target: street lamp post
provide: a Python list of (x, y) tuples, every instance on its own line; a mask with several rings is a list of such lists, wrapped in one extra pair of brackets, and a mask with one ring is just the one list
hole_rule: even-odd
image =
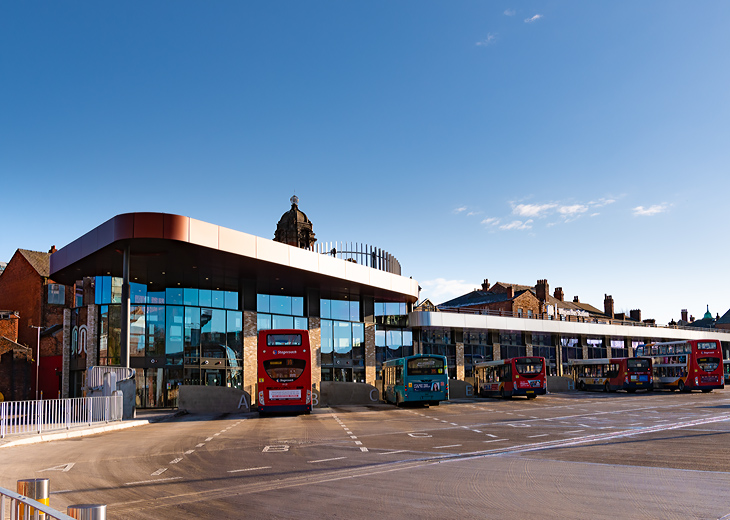
[(37, 345), (36, 368), (36, 400), (39, 400), (39, 374), (40, 352), (40, 338), (41, 326), (34, 326), (30, 325), (31, 328), (36, 328), (38, 333), (37, 336)]

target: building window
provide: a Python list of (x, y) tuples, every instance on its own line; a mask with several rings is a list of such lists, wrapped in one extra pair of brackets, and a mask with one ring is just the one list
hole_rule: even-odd
[(528, 319), (532, 319), (533, 317), (533, 311), (528, 309), (527, 314)]
[(304, 301), (303, 297), (294, 297), (278, 295), (257, 294), (257, 330), (280, 329), (293, 329), (308, 330), (308, 320), (304, 315)]
[(48, 284), (48, 304), (57, 305), (64, 305), (65, 301), (65, 286), (58, 284)]

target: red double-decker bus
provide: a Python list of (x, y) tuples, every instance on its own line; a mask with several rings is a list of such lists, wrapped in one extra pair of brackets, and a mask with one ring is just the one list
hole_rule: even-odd
[(282, 412), (310, 412), (312, 401), (311, 378), (311, 355), (308, 331), (291, 329), (276, 329), (259, 331), (258, 342), (258, 410), (260, 414)]
[(712, 339), (654, 343), (639, 345), (636, 349), (636, 356), (652, 357), (654, 387), (658, 389), (666, 389), (682, 391), (700, 390), (704, 392), (709, 392), (714, 389), (724, 389), (723, 358), (720, 341)]
[(474, 367), (476, 393), (483, 397), (499, 396), (505, 398), (510, 398), (514, 396), (525, 396), (529, 399), (547, 393), (547, 383), (544, 357), (518, 357), (509, 359), (478, 363)]

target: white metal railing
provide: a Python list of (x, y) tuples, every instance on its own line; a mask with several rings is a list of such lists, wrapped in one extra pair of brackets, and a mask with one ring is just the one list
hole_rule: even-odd
[(29, 401), (10, 401), (0, 403), (0, 438), (10, 435), (28, 433), (40, 433), (49, 431), (69, 429), (74, 426), (99, 424), (122, 420), (123, 408), (123, 396), (119, 394), (108, 397), (93, 397)]
[(87, 388), (94, 390), (103, 387), (104, 383), (104, 375), (107, 373), (112, 373), (116, 375), (117, 382), (129, 379), (135, 375), (135, 369), (123, 367), (94, 366), (87, 369), (87, 380), (86, 384)]
[[(41, 513), (45, 513), (45, 519), (62, 520), (73, 520), (73, 517), (53, 509), (49, 506), (42, 503), (6, 489), (0, 487), (0, 520), (5, 520), (9, 515), (10, 520), (23, 520), (38, 519)], [(31, 515), (31, 508), (33, 512)]]

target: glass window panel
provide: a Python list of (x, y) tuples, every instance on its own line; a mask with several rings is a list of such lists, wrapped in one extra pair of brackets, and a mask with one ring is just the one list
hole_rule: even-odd
[(269, 296), (264, 294), (257, 294), (257, 312), (262, 313), (270, 313), (269, 300)]
[(274, 295), (270, 295), (270, 312), (273, 314), (291, 315), (291, 297), (286, 296)]
[(107, 354), (107, 365), (120, 365), (121, 341), (121, 306), (117, 305), (112, 305), (108, 307), (108, 331)]
[(333, 344), (334, 346), (333, 337), (333, 322), (329, 320), (321, 320), (321, 359), (322, 365), (333, 365)]
[(386, 315), (399, 315), (400, 313), (400, 304), (397, 302), (386, 302), (385, 305), (385, 311)]
[(377, 316), (381, 316), (385, 315), (385, 303), (381, 302), (375, 302), (374, 311), (375, 309), (375, 315)]
[(145, 332), (146, 328), (145, 321), (145, 305), (130, 305), (130, 327), (129, 331), (130, 337), (130, 356), (137, 357), (143, 357), (145, 354)]
[(304, 300), (303, 297), (292, 297), (291, 302), (292, 307), (291, 314), (295, 316), (304, 316), (304, 308), (303, 310), (304, 304), (303, 305)]
[(360, 321), (360, 302), (358, 301), (350, 301), (350, 310), (349, 317), (350, 321), (354, 321), (355, 322)]
[(328, 319), (331, 318), (331, 300), (324, 300), (324, 299), (320, 301), (320, 317)]
[(165, 350), (165, 306), (146, 306), (147, 314), (146, 318), (147, 332), (147, 342), (146, 340), (147, 354), (150, 356), (156, 356), (163, 355)]
[(217, 358), (222, 358), (225, 356), (226, 314), (226, 310), (202, 308), (201, 311), (201, 345), (202, 357)]
[(202, 307), (212, 307), (212, 296), (210, 290), (204, 290), (200, 289), (199, 292), (199, 305)]
[(183, 292), (182, 288), (167, 288), (165, 292), (165, 299), (167, 304), (182, 305), (183, 303)]
[(217, 308), (225, 308), (225, 293), (222, 291), (216, 290), (211, 291), (212, 295), (212, 299), (211, 306)]
[(111, 303), (121, 303), (122, 283), (122, 279), (117, 277), (112, 277), (111, 282)]
[(159, 292), (147, 292), (147, 303), (156, 304), (165, 304), (165, 294), (164, 290)]
[(200, 355), (200, 337), (201, 333), (200, 326), (200, 308), (196, 307), (185, 307), (185, 313), (184, 352), (185, 364), (198, 364)]
[(271, 314), (257, 314), (257, 331), (266, 330), (271, 330)]
[(147, 299), (147, 289), (145, 285), (136, 283), (130, 283), (130, 299), (131, 303), (135, 303), (142, 304), (146, 303)]
[(225, 309), (237, 310), (239, 309), (238, 302), (238, 292), (232, 291), (225, 291)]
[(103, 303), (102, 299), (103, 277), (97, 276), (95, 279), (94, 287), (95, 291), (95, 299), (94, 301), (96, 305)]
[(387, 346), (392, 347), (398, 347), (402, 346), (402, 334), (400, 330), (387, 330), (387, 336), (386, 340), (387, 342)]
[(359, 347), (364, 345), (364, 323), (352, 323), (352, 327), (353, 347)]
[(185, 288), (183, 291), (183, 301), (184, 305), (189, 306), (198, 306), (199, 302), (198, 297), (198, 290), (191, 288)]
[[(109, 323), (108, 306), (102, 305), (100, 308), (99, 340), (99, 357), (104, 359), (107, 357), (108, 345), (108, 331)], [(105, 364), (103, 361), (101, 364)]]
[(308, 320), (307, 318), (303, 318), (295, 317), (294, 320), (294, 327), (295, 329), (308, 330)]
[(234, 352), (237, 359), (242, 359), (243, 337), (242, 331), (243, 323), (242, 313), (239, 311), (229, 311), (227, 313), (227, 346)]
[(385, 347), (386, 345), (386, 335), (384, 330), (376, 330), (375, 335), (375, 341), (376, 347)]
[(403, 345), (406, 346), (412, 346), (413, 344), (412, 335), (412, 331), (408, 330), (404, 330), (402, 333)]
[(406, 307), (407, 309), (406, 303), (402, 302), (399, 305), (399, 314), (401, 315), (405, 315), (406, 313)]
[(334, 341), (334, 348), (336, 353), (348, 353), (351, 351), (352, 343), (352, 337), (351, 324), (348, 322), (335, 321), (333, 325)]
[[(184, 323), (184, 307), (178, 306), (166, 306), (166, 345), (165, 349), (166, 357), (166, 363), (175, 365), (182, 364), (183, 360), (183, 345)], [(182, 298), (182, 293), (179, 297)]]
[(331, 315), (332, 319), (345, 321), (349, 319), (349, 301), (345, 300), (332, 300), (331, 307)]
[(294, 320), (292, 316), (272, 315), (272, 329), (294, 329)]

